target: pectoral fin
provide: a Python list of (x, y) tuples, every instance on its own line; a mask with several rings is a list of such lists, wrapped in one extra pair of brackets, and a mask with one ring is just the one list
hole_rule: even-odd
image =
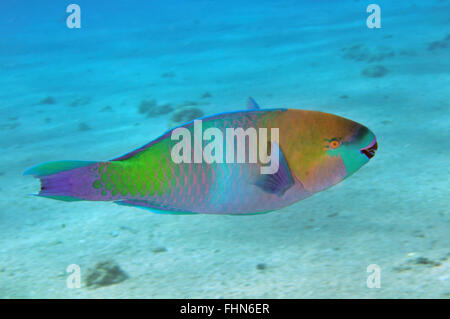
[[(295, 182), (292, 176), (291, 171), (288, 164), (283, 152), (279, 147), (277, 143), (272, 142), (272, 155), (276, 147), (278, 148), (279, 160), (279, 166), (277, 171), (273, 174), (261, 174), (255, 184), (257, 186), (269, 193), (276, 194), (279, 196), (281, 196), (291, 187), (295, 184)], [(277, 159), (271, 159), (272, 161)]]

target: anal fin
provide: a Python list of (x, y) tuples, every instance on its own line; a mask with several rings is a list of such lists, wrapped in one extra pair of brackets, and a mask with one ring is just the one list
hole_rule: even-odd
[(195, 212), (183, 211), (183, 210), (162, 206), (154, 203), (150, 201), (142, 200), (124, 200), (120, 201), (115, 201), (116, 204), (126, 206), (135, 207), (148, 210), (158, 214), (162, 214), (183, 215), (189, 215), (198, 214)]

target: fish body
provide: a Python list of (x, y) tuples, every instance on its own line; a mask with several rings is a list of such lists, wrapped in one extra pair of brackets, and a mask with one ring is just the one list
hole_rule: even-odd
[[(335, 115), (314, 111), (287, 109), (262, 110), (252, 101), (250, 110), (225, 113), (201, 118), (201, 138), (198, 142), (203, 152), (218, 135), (206, 140), (203, 133), (212, 128), (226, 137), (228, 128), (241, 129), (245, 131), (265, 129), (269, 136), (266, 148), (279, 154), (278, 169), (273, 174), (263, 174), (262, 169), (266, 164), (259, 158), (255, 161), (249, 161), (250, 155), (249, 147), (250, 137), (246, 137), (243, 144), (234, 145), (232, 161), (226, 162), (227, 149), (222, 153), (223, 162), (196, 161), (195, 147), (191, 148), (188, 162), (176, 162), (173, 157), (175, 145), (181, 141), (173, 139), (174, 130), (170, 130), (155, 140), (132, 152), (112, 160), (100, 162), (84, 162), (64, 161), (43, 163), (25, 172), (41, 179), (40, 196), (63, 200), (113, 201), (119, 204), (146, 208), (156, 212), (179, 214), (206, 213), (211, 214), (258, 214), (282, 208), (332, 186), (349, 176), (367, 162), (377, 147), (375, 135), (362, 125)], [(198, 131), (195, 121), (179, 126), (193, 138), (192, 145), (196, 143), (195, 136)], [(239, 162), (237, 156), (239, 147), (246, 147), (245, 162)], [(277, 142), (271, 142), (272, 129), (278, 129), (279, 138)], [(230, 141), (222, 141), (224, 145)], [(257, 136), (258, 142), (263, 141)]]

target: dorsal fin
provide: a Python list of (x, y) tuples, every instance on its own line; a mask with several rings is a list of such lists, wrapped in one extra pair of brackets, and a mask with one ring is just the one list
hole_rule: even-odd
[(251, 110), (257, 110), (261, 109), (260, 107), (252, 97), (249, 97), (247, 101), (247, 108)]
[[(154, 140), (130, 152), (115, 158), (114, 158), (109, 161), (122, 161), (126, 160), (143, 151), (144, 151), (153, 145), (166, 138), (170, 137), (173, 130), (172, 128)], [(248, 110), (240, 111), (232, 111), (220, 113), (212, 115), (205, 116), (198, 119), (206, 121), (215, 119), (219, 119), (233, 115), (254, 110), (260, 110), (260, 108), (253, 98), (249, 97), (247, 104)], [(283, 108), (274, 108), (272, 109), (267, 109), (264, 111), (279, 111), (283, 112), (287, 110)], [(193, 125), (193, 121), (179, 125), (178, 127), (188, 127), (189, 125)]]

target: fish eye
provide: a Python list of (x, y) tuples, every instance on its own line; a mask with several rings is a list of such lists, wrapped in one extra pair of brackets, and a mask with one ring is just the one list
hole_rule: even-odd
[(334, 149), (338, 148), (340, 143), (336, 140), (334, 140), (330, 142), (330, 148)]
[(336, 138), (334, 138), (328, 141), (329, 142), (329, 146), (327, 146), (331, 149), (337, 149), (341, 144), (341, 139), (339, 138), (340, 139)]

